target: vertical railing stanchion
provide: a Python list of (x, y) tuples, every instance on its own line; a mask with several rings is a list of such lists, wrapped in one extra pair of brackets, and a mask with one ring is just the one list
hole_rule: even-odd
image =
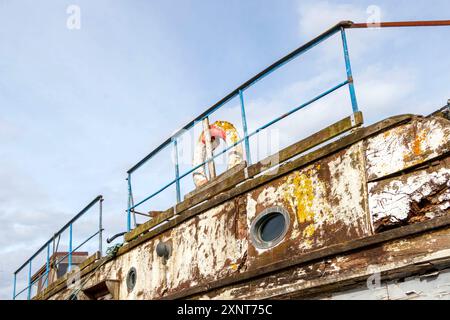
[(127, 180), (128, 186), (128, 199), (127, 218), (127, 230), (128, 232), (131, 231), (131, 208), (132, 204), (131, 197), (132, 197), (131, 192), (131, 173), (129, 173), (128, 176)]
[(46, 267), (46, 277), (45, 286), (48, 287), (49, 280), (50, 266), (50, 242), (48, 242), (47, 246), (47, 250)]
[(15, 300), (16, 296), (16, 289), (17, 275), (18, 274), (14, 273), (13, 288), (13, 300)]
[(68, 261), (68, 270), (71, 271), (72, 267), (72, 251), (73, 233), (73, 228), (71, 223), (69, 226), (69, 244)]
[(176, 198), (178, 204), (181, 200), (180, 182), (179, 179), (179, 167), (178, 148), (177, 139), (176, 136), (173, 140), (174, 144), (174, 151), (175, 169), (176, 189)]
[[(56, 234), (54, 234), (52, 238), (52, 251), (50, 265), (51, 269), (53, 269), (55, 274), (55, 278), (56, 280), (57, 271), (57, 267), (55, 263), (56, 259)], [(49, 275), (50, 284), (52, 281), (51, 275)]]
[(98, 250), (101, 258), (103, 256), (102, 252), (102, 248), (103, 236), (102, 238), (103, 232), (103, 221), (102, 223), (103, 208), (102, 204), (103, 202), (103, 196), (100, 200), (99, 205), (99, 248)]
[(358, 111), (358, 106), (354, 87), (354, 83), (352, 73), (350, 59), (348, 51), (347, 39), (346, 38), (345, 30), (342, 26), (341, 29), (341, 34), (342, 42), (343, 46), (344, 56), (346, 67), (347, 78), (349, 83), (349, 89), (352, 106), (352, 109), (354, 113)]
[(251, 160), (250, 149), (248, 133), (247, 123), (245, 107), (244, 102), (243, 91), (239, 90), (240, 103), (241, 107), (241, 113), (243, 129), (244, 133), (245, 143), (245, 148), (246, 156), (247, 166), (251, 166)]
[(30, 300), (31, 298), (31, 286), (32, 288), (31, 281), (32, 264), (32, 260), (30, 258), (29, 263), (28, 280), (28, 287), (27, 300)]
[(203, 122), (203, 131), (205, 142), (206, 154), (206, 158), (208, 161), (208, 168), (210, 179), (211, 180), (215, 178), (216, 176), (215, 164), (213, 158), (213, 149), (211, 141), (210, 127), (209, 122), (209, 118), (205, 117), (202, 122)]
[(56, 234), (54, 234), (52, 240), (52, 257), (54, 258), (56, 257), (55, 252), (56, 254), (55, 250), (56, 252)]

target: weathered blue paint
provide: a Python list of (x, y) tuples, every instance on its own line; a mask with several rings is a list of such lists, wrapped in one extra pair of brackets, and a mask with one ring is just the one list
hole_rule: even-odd
[(354, 87), (353, 78), (351, 67), (350, 59), (348, 51), (347, 41), (345, 31), (345, 29), (341, 27), (341, 35), (344, 53), (344, 57), (346, 68), (347, 77), (349, 84), (349, 91), (351, 100), (352, 108), (354, 113), (358, 111), (358, 106)]
[(238, 95), (240, 90), (245, 90), (288, 63), (292, 60), (308, 51), (340, 31), (341, 23), (339, 23), (310, 41), (304, 44), (292, 52), (277, 61), (250, 79), (234, 90), (225, 97), (216, 103), (207, 110), (184, 126), (161, 144), (135, 165), (126, 172), (131, 173), (135, 171), (154, 156), (171, 143), (173, 137), (179, 135), (183, 130), (187, 130), (191, 128), (199, 121), (201, 121), (219, 109)]
[(100, 254), (100, 256), (103, 256), (102, 252), (103, 234), (103, 204), (102, 206), (103, 200), (103, 196), (99, 204), (99, 231), (98, 229), (99, 237), (99, 248), (98, 250)]
[[(184, 130), (191, 129), (197, 121), (201, 121), (219, 109), (225, 104), (237, 96), (239, 96), (240, 101), (242, 122), (244, 133), (244, 137), (236, 143), (226, 148), (201, 164), (180, 175), (179, 172), (177, 152), (176, 154), (175, 175), (175, 179), (136, 204), (132, 203), (129, 195), (128, 210), (128, 218), (127, 229), (129, 232), (131, 228), (130, 217), (131, 211), (138, 206), (152, 198), (175, 183), (177, 192), (177, 203), (181, 201), (181, 194), (179, 185), (182, 178), (198, 169), (214, 159), (218, 156), (223, 154), (240, 143), (244, 142), (246, 155), (247, 164), (251, 165), (251, 154), (249, 138), (255, 134), (295, 112), (303, 108), (333, 91), (347, 84), (349, 85), (352, 107), (354, 112), (358, 111), (358, 107), (354, 88), (351, 68), (344, 28), (351, 26), (347, 22), (343, 22), (336, 25), (276, 62), (243, 84), (211, 107), (185, 126), (156, 148), (129, 170), (128, 171), (129, 178), (131, 173), (139, 168), (173, 141), (176, 150), (176, 137)], [(347, 80), (343, 82), (304, 104), (279, 117), (274, 119), (249, 135), (248, 130), (246, 113), (243, 92), (259, 81), (297, 57), (308, 51), (337, 33), (341, 32), (343, 44), (347, 76)], [(129, 190), (131, 189), (131, 182), (128, 178)]]
[(251, 165), (251, 160), (250, 147), (248, 133), (247, 123), (245, 107), (244, 100), (243, 91), (239, 90), (240, 103), (241, 107), (241, 114), (245, 143), (245, 149), (246, 155), (247, 165)]
[(177, 138), (175, 137), (173, 138), (174, 146), (174, 152), (175, 170), (176, 190), (176, 200), (178, 204), (181, 200), (181, 193), (179, 175), (179, 164), (178, 145)]
[(69, 244), (68, 261), (68, 270), (71, 271), (72, 269), (72, 254), (73, 236), (73, 227), (71, 223), (69, 226)]
[[(226, 148), (212, 156), (212, 158), (208, 159), (202, 163), (194, 167), (183, 174), (179, 176), (179, 180), (190, 174), (199, 168), (223, 154), (227, 152), (239, 144), (243, 142), (247, 138), (249, 138), (256, 134), (262, 130), (270, 126), (301, 109), (309, 105), (327, 95), (348, 84), (347, 79), (345, 81), (335, 86), (321, 94), (306, 102), (302, 104), (288, 112), (274, 119), (268, 123), (260, 127), (256, 130)], [(155, 192), (129, 208), (129, 210), (132, 210), (160, 193), (169, 187), (177, 181), (177, 179), (174, 179)]]
[(13, 300), (15, 300), (16, 296), (16, 291), (17, 277), (16, 273), (14, 273), (13, 286)]
[(50, 269), (50, 241), (47, 245), (47, 250), (46, 267), (46, 272), (47, 278), (46, 276), (45, 286), (47, 287), (48, 285)]
[[(61, 260), (55, 261), (55, 265), (59, 263), (70, 255), (69, 260), (71, 265), (72, 252), (76, 251), (95, 236), (99, 233), (99, 247), (101, 251), (102, 236), (101, 233), (103, 231), (102, 224), (102, 204), (103, 198), (100, 194), (78, 213), (58, 231), (54, 235), (51, 239), (50, 239), (16, 270), (14, 273), (13, 298), (15, 298), (19, 295), (28, 290), (28, 295), (31, 296), (31, 286), (43, 277), (47, 276), (45, 283), (48, 286), (48, 275), (50, 271), (50, 244), (53, 243), (53, 252), (55, 252), (55, 244), (54, 240), (69, 228), (69, 253), (65, 255)], [(72, 249), (73, 235), (72, 228), (72, 224), (85, 214), (100, 200), (99, 221), (99, 230), (95, 232), (95, 234), (84, 241), (76, 249)], [(46, 272), (42, 274), (31, 284), (31, 268), (32, 262), (43, 250), (47, 250), (47, 257), (45, 266)], [(27, 266), (29, 266), (29, 270), (28, 285), (19, 292), (17, 292), (17, 274)]]
[(31, 291), (32, 287), (31, 280), (32, 264), (32, 260), (29, 261), (28, 279), (28, 285), (27, 290), (28, 288), (27, 299), (30, 300), (31, 298)]
[(128, 176), (127, 180), (128, 186), (128, 200), (127, 219), (127, 230), (130, 231), (131, 229), (131, 217), (132, 195), (131, 177), (131, 173), (129, 173)]

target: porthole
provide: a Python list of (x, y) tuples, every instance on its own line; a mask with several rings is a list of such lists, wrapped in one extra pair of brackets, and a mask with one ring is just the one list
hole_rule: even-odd
[(168, 259), (170, 257), (171, 249), (170, 244), (169, 244), (165, 242), (159, 242), (156, 247), (156, 252), (158, 256), (164, 258), (164, 259)]
[(289, 223), (290, 221), (288, 212), (283, 207), (276, 206), (265, 210), (253, 220), (251, 227), (251, 232), (250, 236), (253, 243), (257, 248), (265, 249), (270, 248), (278, 244), (285, 236), (289, 227)]
[(133, 266), (128, 272), (126, 279), (126, 284), (129, 292), (131, 292), (134, 288), (136, 284), (137, 278), (137, 273), (135, 268)]

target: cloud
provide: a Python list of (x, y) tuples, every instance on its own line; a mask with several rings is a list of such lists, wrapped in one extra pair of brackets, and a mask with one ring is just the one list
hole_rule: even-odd
[(307, 39), (315, 37), (340, 21), (347, 20), (364, 22), (367, 18), (366, 7), (360, 5), (348, 4), (333, 4), (327, 1), (300, 1), (298, 9), (299, 13), (299, 26), (301, 37)]
[[(411, 54), (406, 42), (399, 41), (413, 35), (411, 30), (395, 29), (351, 29), (346, 31), (358, 102), (360, 108), (364, 113), (366, 123), (370, 123), (392, 115), (415, 110), (424, 110), (425, 100), (413, 99), (414, 94), (417, 98), (421, 82), (422, 66), (418, 63), (406, 63), (399, 57)], [(308, 40), (342, 20), (350, 20), (356, 22), (369, 22), (373, 7), (358, 3), (334, 3), (327, 1), (302, 1), (298, 3), (299, 21), (299, 32), (301, 37)], [(342, 47), (340, 36), (336, 36), (317, 46), (317, 64), (322, 64), (324, 73), (338, 63), (343, 64)], [(390, 20), (384, 4), (380, 4), (377, 8), (380, 14), (380, 20)], [(342, 98), (334, 103), (344, 103), (348, 96)], [(395, 53), (389, 51), (395, 43), (396, 49)], [(390, 13), (395, 14), (391, 9)]]
[(16, 141), (18, 137), (19, 137), (21, 132), (18, 127), (8, 120), (0, 118), (0, 142), (3, 143), (9, 143), (12, 141)]
[[(299, 22), (299, 34), (301, 39), (306, 42), (317, 36), (336, 24), (341, 21), (352, 21), (356, 23), (362, 23), (371, 22), (372, 9), (373, 5), (368, 6), (360, 3), (356, 4), (334, 3), (327, 1), (300, 1), (298, 6)], [(353, 62), (363, 58), (375, 49), (391, 43), (398, 39), (398, 35), (401, 31), (396, 29), (392, 29), (388, 32), (378, 29), (347, 29), (346, 32), (350, 56)], [(343, 59), (341, 37), (339, 33), (314, 48), (316, 54), (321, 60), (330, 61), (337, 59)], [(380, 14), (379, 18), (383, 20), (387, 19), (387, 15), (382, 6), (375, 6)]]
[[(18, 268), (58, 230), (76, 214), (70, 211), (68, 207), (61, 206), (47, 193), (39, 182), (34, 180), (33, 176), (11, 163), (4, 160), (0, 162), (0, 214), (1, 235), (0, 240), (0, 299), (9, 299), (12, 294), (12, 280), (13, 272)], [(98, 218), (96, 208), (93, 209), (74, 224), (74, 248), (90, 235), (97, 231)], [(45, 263), (46, 250), (45, 250), (32, 262), (33, 272)], [(24, 268), (19, 274), (18, 289), (25, 287), (28, 268)], [(68, 234), (66, 230), (61, 237), (60, 250), (67, 250), (68, 244)], [(97, 247), (97, 241), (92, 241), (82, 248), (92, 253)], [(114, 230), (119, 223), (118, 219), (112, 219), (116, 221), (108, 221), (108, 230)], [(117, 203), (113, 201), (111, 196), (111, 201), (115, 206), (115, 208), (119, 207)]]
[(410, 108), (410, 101), (413, 94), (418, 88), (418, 70), (409, 68), (395, 67), (391, 69), (380, 63), (379, 64), (369, 65), (357, 78), (356, 86), (359, 103), (363, 109), (366, 118), (376, 120), (389, 115), (398, 114)]

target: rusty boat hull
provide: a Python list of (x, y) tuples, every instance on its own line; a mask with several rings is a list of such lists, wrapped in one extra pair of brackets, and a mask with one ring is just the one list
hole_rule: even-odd
[[(445, 298), (450, 291), (442, 286), (450, 277), (450, 174), (450, 121), (442, 111), (429, 116), (405, 115), (395, 116), (366, 127), (362, 126), (362, 114), (358, 112), (312, 135), (251, 166), (241, 165), (225, 173), (193, 193), (187, 195), (184, 200), (126, 234), (124, 243), (112, 257), (91, 256), (77, 269), (52, 284), (34, 299), (68, 299), (73, 292), (68, 280), (77, 272), (84, 287), (77, 292), (77, 299), (109, 298), (114, 299), (351, 299), (381, 299)], [(260, 214), (277, 207), (285, 211), (288, 223), (283, 237), (276, 245), (266, 248), (259, 247), (252, 238), (252, 225)], [(158, 254), (157, 246), (162, 243), (170, 249), (165, 257)], [(135, 271), (133, 286), (129, 282), (130, 269)]]

